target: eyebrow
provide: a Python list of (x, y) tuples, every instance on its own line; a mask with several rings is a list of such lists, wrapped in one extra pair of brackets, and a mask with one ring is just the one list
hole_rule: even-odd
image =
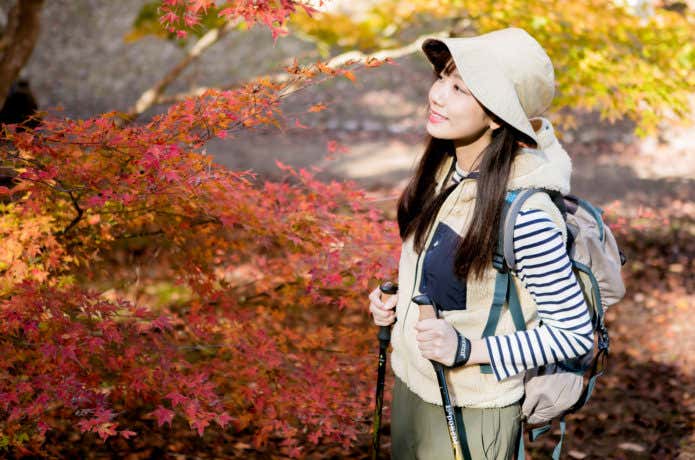
[[(467, 91), (471, 91), (470, 90), (465, 83), (465, 82), (461, 76), (457, 68), (454, 68), (454, 69), (449, 75), (459, 80), (463, 83), (464, 87)], [(440, 74), (445, 72), (443, 68), (442, 71), (441, 70)]]
[(451, 73), (452, 76), (461, 80), (462, 82), (463, 80), (458, 70), (453, 70), (455, 71)]
[[(448, 75), (452, 76), (459, 79), (459, 80), (463, 81), (463, 80), (458, 70), (459, 69), (454, 68), (454, 70), (450, 73)], [(444, 73), (444, 69), (441, 69), (443, 70), (439, 73)]]

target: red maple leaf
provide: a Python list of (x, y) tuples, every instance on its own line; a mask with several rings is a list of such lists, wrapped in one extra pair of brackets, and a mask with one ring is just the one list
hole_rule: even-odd
[(191, 422), (190, 423), (191, 428), (196, 429), (197, 433), (198, 432), (199, 436), (202, 436), (205, 428), (209, 425), (209, 421), (205, 419), (198, 419)]
[(165, 396), (166, 398), (171, 400), (172, 406), (180, 405), (184, 405), (188, 400), (188, 398), (184, 396), (177, 392), (170, 392)]
[(223, 428), (231, 421), (234, 419), (226, 412), (223, 412), (216, 417), (216, 422)]
[(119, 431), (120, 436), (121, 436), (126, 439), (130, 439), (130, 437), (137, 435), (137, 433), (129, 430), (123, 430)]
[(160, 427), (168, 422), (171, 427), (171, 422), (175, 414), (174, 411), (167, 409), (160, 405), (153, 411), (149, 415), (153, 415), (157, 422), (157, 426)]

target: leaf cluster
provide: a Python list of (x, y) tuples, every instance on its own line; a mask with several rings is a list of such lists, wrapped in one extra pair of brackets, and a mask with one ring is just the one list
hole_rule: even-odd
[[(371, 382), (363, 378), (372, 367), (367, 350), (373, 348), (364, 301), (372, 280), (391, 276), (396, 264), (397, 232), (354, 183), (318, 181), (314, 171), (277, 164), (286, 177), (279, 181), (261, 181), (250, 171), (232, 171), (214, 163), (204, 147), (213, 137), (233, 137), (239, 130), (271, 125), (283, 128), (286, 122), (279, 103), (283, 94), (310, 81), (352, 74), (319, 63), (312, 66), (290, 65), (285, 83), (259, 79), (234, 90), (211, 90), (171, 106), (167, 112), (142, 125), (124, 125), (116, 112), (81, 121), (45, 115), (35, 131), (4, 126), (0, 167), (14, 178), (12, 186), (0, 188), (0, 236), (7, 250), (0, 257), (0, 345), (4, 352), (0, 390), (0, 440), (6, 450), (17, 453), (38, 452), (55, 433), (75, 433), (113, 443), (118, 438), (134, 442), (140, 436), (183, 424), (201, 436), (211, 431), (252, 432), (257, 448), (283, 438), (285, 448), (299, 456), (304, 442), (351, 442), (362, 432), (370, 410)], [(163, 284), (182, 293), (177, 300), (159, 302), (151, 287)], [(324, 110), (324, 105), (314, 104), (306, 112)]]

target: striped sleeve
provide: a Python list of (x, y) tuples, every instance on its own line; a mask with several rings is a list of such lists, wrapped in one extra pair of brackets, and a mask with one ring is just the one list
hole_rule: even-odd
[(486, 343), (492, 367), (497, 380), (503, 380), (531, 368), (583, 355), (593, 347), (593, 330), (587, 306), (571, 265), (560, 230), (545, 211), (538, 209), (520, 211), (515, 223), (513, 240), (517, 269), (516, 275), (537, 304), (540, 326), (533, 329), (504, 335), (486, 337)]

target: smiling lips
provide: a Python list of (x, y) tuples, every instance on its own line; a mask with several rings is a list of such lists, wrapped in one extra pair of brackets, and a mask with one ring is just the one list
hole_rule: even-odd
[(430, 112), (428, 120), (432, 123), (437, 123), (442, 122), (447, 120), (447, 118), (436, 112), (431, 109), (430, 108)]

